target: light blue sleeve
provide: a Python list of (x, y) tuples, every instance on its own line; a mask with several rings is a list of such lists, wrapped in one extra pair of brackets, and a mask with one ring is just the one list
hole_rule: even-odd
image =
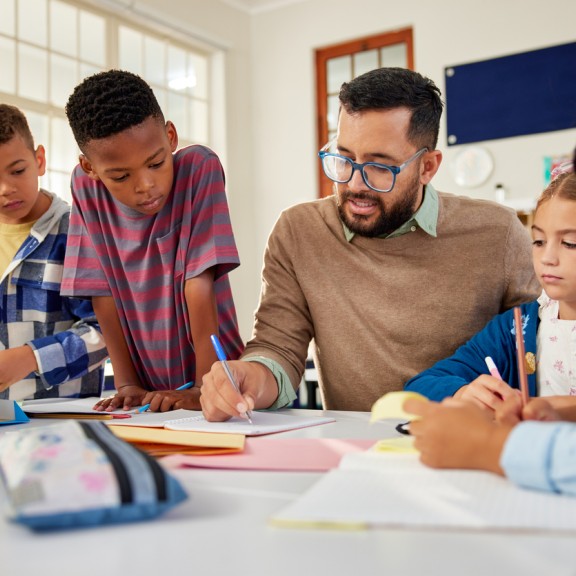
[(244, 361), (249, 361), (261, 363), (269, 369), (273, 374), (278, 386), (278, 396), (276, 400), (268, 409), (273, 410), (285, 407), (291, 404), (291, 402), (295, 400), (297, 396), (292, 386), (288, 375), (278, 362), (261, 356), (251, 356), (241, 359)]
[(567, 423), (537, 422), (527, 421), (521, 423), (514, 428), (508, 437), (501, 456), (500, 464), (508, 478), (513, 482), (523, 487), (545, 491), (576, 495), (576, 424)]

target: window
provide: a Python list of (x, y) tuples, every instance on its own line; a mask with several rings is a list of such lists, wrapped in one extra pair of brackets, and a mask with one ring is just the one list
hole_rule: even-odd
[[(341, 85), (370, 70), (381, 67), (401, 67), (413, 69), (413, 50), (412, 29), (409, 28), (369, 37), (316, 50), (317, 112), (318, 124), (317, 129), (319, 150), (336, 135), (339, 105), (338, 95)], [(319, 169), (319, 197), (332, 195), (333, 184)]]
[(40, 184), (70, 201), (69, 183), (71, 171), (77, 162), (78, 150), (65, 116), (64, 106), (73, 89), (83, 78), (100, 71), (112, 68), (122, 68), (138, 74), (150, 83), (166, 116), (177, 125), (181, 145), (193, 143), (210, 144), (210, 113), (209, 69), (210, 54), (106, 12), (88, 8), (73, 0), (2, 0), (2, 15), (0, 23), (0, 100), (19, 107), (26, 114), (36, 143), (47, 147), (47, 173)]

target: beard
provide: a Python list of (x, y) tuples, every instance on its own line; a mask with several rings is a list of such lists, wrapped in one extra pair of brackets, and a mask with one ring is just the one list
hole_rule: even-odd
[[(381, 198), (388, 193), (368, 192), (352, 193), (348, 189), (338, 194), (338, 211), (341, 219), (350, 231), (361, 236), (371, 238), (389, 235), (411, 219), (418, 207), (417, 203), (420, 190), (419, 177), (417, 177), (407, 184), (398, 201), (386, 207)], [(377, 203), (379, 210), (379, 214), (375, 221), (373, 216), (367, 216), (355, 214), (349, 216), (345, 211), (344, 206), (347, 200), (366, 200)]]

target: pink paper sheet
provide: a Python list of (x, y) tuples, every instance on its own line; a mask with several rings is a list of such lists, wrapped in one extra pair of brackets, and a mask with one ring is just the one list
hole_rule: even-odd
[(244, 452), (224, 455), (211, 455), (201, 456), (176, 454), (161, 459), (162, 464), (170, 468), (187, 467), (258, 470), (305, 471), (325, 471), (337, 467), (344, 454), (351, 452), (363, 451), (368, 449), (375, 444), (375, 440), (357, 439), (293, 438), (265, 438), (247, 437)]

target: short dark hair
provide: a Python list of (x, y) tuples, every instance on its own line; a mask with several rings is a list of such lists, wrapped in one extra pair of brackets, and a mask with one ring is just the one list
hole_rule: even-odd
[(90, 140), (108, 137), (140, 124), (150, 117), (157, 118), (163, 122), (164, 117), (155, 95), (149, 85), (137, 75), (124, 70), (108, 70), (88, 77), (75, 88), (65, 107), (67, 117), (78, 146), (82, 149)]
[(0, 104), (0, 144), (4, 144), (11, 140), (16, 135), (21, 136), (27, 147), (34, 151), (34, 140), (25, 115), (16, 107), (6, 104)]
[(403, 107), (408, 108), (412, 113), (407, 137), (409, 141), (413, 143), (418, 147), (427, 147), (431, 150), (436, 148), (443, 105), (440, 91), (433, 81), (414, 71), (402, 68), (387, 67), (369, 71), (342, 85), (339, 95), (341, 106), (350, 114), (371, 110), (386, 110)]

